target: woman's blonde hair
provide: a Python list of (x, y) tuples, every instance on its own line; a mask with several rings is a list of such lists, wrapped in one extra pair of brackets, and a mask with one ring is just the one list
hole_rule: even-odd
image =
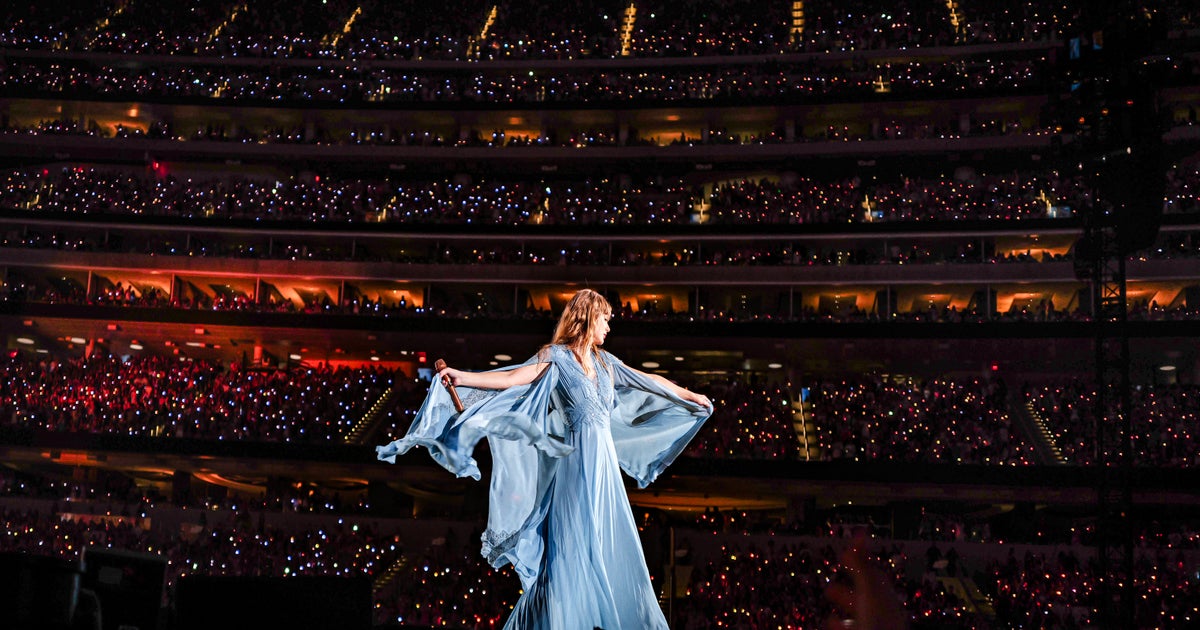
[(564, 308), (553, 335), (550, 345), (560, 344), (572, 347), (592, 338), (594, 325), (599, 316), (609, 317), (612, 313), (612, 308), (608, 300), (596, 291), (589, 289), (582, 289), (575, 293)]

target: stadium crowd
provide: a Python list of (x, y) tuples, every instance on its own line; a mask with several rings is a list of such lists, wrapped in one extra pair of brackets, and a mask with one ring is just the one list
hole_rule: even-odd
[[(1135, 465), (1168, 468), (1194, 467), (1200, 464), (1198, 413), (1200, 409), (1200, 390), (1192, 384), (1138, 385), (1132, 388), (1130, 406), (1130, 437), (1133, 450), (1131, 460)], [(1061, 454), (1070, 464), (1089, 465), (1096, 463), (1096, 418), (1098, 393), (1094, 384), (1075, 379), (1045, 384), (1028, 384), (1023, 389), (1023, 396), (1032, 411), (1046, 423)], [(1117, 393), (1113, 390), (1105, 397), (1110, 409), (1106, 416), (1114, 414), (1120, 402)]]
[[(658, 176), (635, 182), (614, 178), (530, 181), (526, 180), (452, 178), (421, 181), (330, 177), (312, 173), (286, 177), (192, 177), (188, 175), (76, 166), (70, 167), (8, 170), (0, 190), (0, 207), (43, 213), (156, 216), (195, 219), (353, 223), (381, 222), (414, 225), (623, 225), (666, 226), (698, 223), (718, 225), (798, 225), (861, 224), (877, 222), (1004, 221), (1069, 217), (1073, 209), (1086, 207), (1094, 193), (1083, 177), (1069, 173), (1022, 171), (937, 176), (853, 177), (829, 180), (786, 173), (774, 178), (733, 178), (709, 182)], [(1171, 172), (1167, 203), (1171, 213), (1195, 213), (1198, 209), (1194, 191), (1200, 178), (1199, 161)]]
[(357, 368), (316, 366), (285, 370), (260, 370), (151, 354), (128, 358), (101, 355), (63, 360), (13, 351), (0, 362), (0, 415), (4, 424), (57, 432), (108, 433), (140, 436), (285, 442), (338, 443), (385, 393), (401, 380), (395, 370), (368, 366)]
[(822, 457), (827, 460), (961, 463), (965, 464), (1030, 465), (1037, 462), (1032, 444), (1010, 417), (1007, 386), (1003, 379), (949, 379), (935, 378), (916, 380), (908, 377), (890, 378), (881, 376), (824, 381), (812, 387), (813, 416)]
[[(121, 3), (68, 3), (53, 12), (31, 6), (17, 12), (0, 35), (0, 47), (78, 51), (220, 57), (470, 60), (538, 59), (610, 59), (627, 55), (647, 58), (861, 51), (1057, 40), (1079, 9), (1075, 4), (1028, 0), (1017, 4), (983, 0), (943, 5), (929, 0), (893, 7), (866, 0), (810, 6), (798, 30), (786, 2), (766, 4), (740, 0), (706, 3), (643, 2), (630, 14), (626, 5), (590, 1), (564, 7), (536, 3), (495, 5), (468, 0), (456, 0), (436, 8), (418, 3), (289, 3), (278, 0), (242, 5), (230, 0), (206, 0), (189, 6), (190, 12), (171, 5), (126, 10)], [(1175, 25), (1194, 23), (1196, 11), (1187, 2), (1165, 2), (1163, 17)], [(625, 18), (633, 18), (631, 31), (623, 33)]]
[[(185, 4), (69, 0), (13, 5), (0, 31), (0, 136), (42, 149), (91, 143), (239, 150), (235, 145), (318, 145), (496, 149), (496, 161), (525, 147), (577, 148), (754, 145), (997, 137), (996, 146), (1063, 138), (1080, 112), (1054, 101), (1036, 114), (891, 118), (918, 102), (985, 100), (1004, 95), (1053, 100), (1081, 85), (1064, 80), (1068, 52), (1102, 49), (1077, 21), (1090, 5), (1078, 0), (763, 3), (750, 0), (549, 3), (199, 0)], [(482, 246), (424, 240), (323, 239), (324, 230), (519, 228), (564, 227), (584, 233), (622, 225), (681, 232), (695, 226), (862, 231), (879, 222), (896, 229), (991, 226), (1070, 226), (1096, 203), (1094, 181), (1050, 168), (877, 177), (712, 174), (540, 178), (345, 176), (320, 173), (196, 175), (154, 162), (147, 152), (146, 169), (63, 164), (5, 168), (0, 188), (4, 248), (283, 261), (354, 261), (458, 265), (735, 267), (1071, 263), (1075, 255), (997, 248), (985, 237), (931, 245), (897, 236), (876, 248), (866, 240), (639, 244), (489, 242)], [(853, 534), (869, 530), (872, 560), (886, 569), (915, 628), (1086, 628), (1100, 625), (1107, 574), (1095, 557), (1097, 519), (1026, 502), (971, 514), (944, 504), (913, 515), (912, 506), (797, 505), (805, 497), (786, 497), (787, 510), (710, 509), (681, 515), (637, 507), (650, 570), (677, 628), (813, 628), (833, 614), (826, 589), (845, 580), (837, 554)], [(90, 546), (155, 553), (168, 560), (168, 591), (187, 575), (370, 577), (377, 625), (495, 628), (517, 596), (516, 576), (490, 568), (478, 555), (479, 524), (466, 500), (458, 522), (431, 537), (419, 518), (381, 518), (370, 489), (339, 490), (309, 482), (269, 482), (262, 493), (195, 483), (186, 490), (125, 477), (114, 469), (75, 470), (69, 481), (0, 465), (0, 551), (76, 559)], [(830, 465), (959, 464), (1038, 470), (1049, 445), (1072, 467), (1097, 466), (1096, 390), (1078, 379), (1009, 389), (1014, 379), (868, 374), (815, 378), (803, 403), (792, 382), (741, 375), (683, 377), (717, 402), (715, 414), (684, 455), (712, 469), (814, 460)], [(13, 335), (17, 347), (0, 360), (0, 434), (105, 434), (167, 440), (339, 445), (381, 400), (380, 434), (403, 434), (429, 383), (382, 366), (340, 367), (301, 361), (267, 369), (141, 352), (121, 358), (70, 339), (70, 357), (36, 354), (33, 341)], [(874, 123), (729, 130), (716, 123), (696, 135), (597, 127), (530, 133), (464, 126), (454, 131), (377, 124), (224, 123), (216, 112), (185, 128), (148, 113), (115, 125), (53, 108), (62, 102), (115, 104), (124, 99), (183, 110), (269, 104), (341, 114), (344, 107), (414, 112), (447, 107), (458, 122), (489, 109), (606, 110), (848, 104), (881, 107)], [(4, 269), (3, 308), (22, 304), (436, 318), (553, 319), (556, 312), (492, 307), (487, 296), (413, 304), (354, 289), (293, 300), (273, 292), (166, 290), (88, 269), (86, 286), (56, 268), (12, 265)], [(1200, 532), (1186, 506), (1133, 514), (1135, 561), (1127, 576), (1138, 628), (1190, 627), (1199, 623)], [(1089, 312), (1043, 299), (995, 312), (986, 289), (979, 306), (842, 307), (750, 306), (747, 300), (688, 308), (618, 305), (618, 317), (647, 321), (880, 322), (1089, 321)], [(1196, 468), (1199, 394), (1188, 384), (1140, 385), (1132, 392), (1132, 462), (1177, 473)], [(1183, 55), (1151, 61), (1159, 85), (1186, 87), (1161, 120), (1185, 139), (1199, 119), (1190, 91), (1200, 82), (1200, 64)], [(1164, 203), (1168, 216), (1200, 213), (1200, 160), (1193, 154), (1168, 171)], [(1192, 1), (1166, 0), (1146, 9), (1177, 40), (1195, 36), (1200, 10)], [(1133, 257), (1144, 261), (1197, 258), (1200, 232), (1172, 231)], [(1131, 320), (1200, 319), (1197, 304), (1133, 301)], [(147, 236), (120, 227), (145, 219), (198, 228), (193, 235)], [(1052, 435), (1047, 445), (1012, 407), (1020, 402)], [(18, 99), (39, 103), (46, 119), (34, 120)], [(317, 235), (273, 236), (297, 224)]]

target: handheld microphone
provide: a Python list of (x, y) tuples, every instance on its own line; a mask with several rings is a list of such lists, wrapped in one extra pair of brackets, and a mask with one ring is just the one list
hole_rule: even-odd
[[(446, 388), (451, 396), (457, 412), (461, 413), (465, 408), (454, 385), (450, 381), (448, 377), (442, 377), (442, 383)], [(435, 362), (434, 366), (436, 371), (440, 372), (448, 366), (444, 360), (439, 358)]]

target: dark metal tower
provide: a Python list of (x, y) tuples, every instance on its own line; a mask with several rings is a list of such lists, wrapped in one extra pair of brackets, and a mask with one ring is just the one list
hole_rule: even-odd
[(1134, 562), (1135, 513), (1133, 503), (1130, 348), (1127, 323), (1126, 260), (1131, 253), (1153, 245), (1161, 220), (1166, 173), (1157, 108), (1157, 90), (1141, 62), (1153, 48), (1156, 18), (1130, 1), (1102, 0), (1088, 4), (1068, 47), (1074, 59), (1067, 73), (1080, 115), (1088, 124), (1081, 127), (1073, 161), (1093, 185), (1093, 205), (1082, 212), (1083, 233), (1075, 249), (1078, 276), (1089, 283), (1094, 333), (1096, 398), (1094, 414), (1097, 526), (1096, 539), (1099, 574), (1096, 596), (1101, 628), (1134, 628), (1136, 597)]
[(1100, 574), (1097, 590), (1102, 626), (1115, 628), (1132, 628), (1134, 619), (1133, 556), (1134, 549), (1132, 456), (1131, 447), (1131, 396), (1125, 265), (1125, 254), (1117, 244), (1116, 228), (1087, 221), (1084, 234), (1098, 247), (1098, 255), (1091, 262), (1091, 293), (1095, 331), (1095, 450), (1097, 513), (1097, 557)]

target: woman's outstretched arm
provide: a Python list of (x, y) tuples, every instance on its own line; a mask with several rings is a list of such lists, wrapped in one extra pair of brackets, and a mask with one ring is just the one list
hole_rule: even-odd
[(546, 362), (537, 362), (510, 370), (481, 372), (473, 372), (447, 367), (437, 373), (435, 378), (444, 383), (448, 380), (449, 384), (480, 389), (504, 389), (514, 386), (527, 384), (533, 381), (550, 364)]
[(681, 399), (688, 401), (707, 408), (711, 410), (714, 406), (707, 396), (689, 390), (660, 375), (648, 373), (636, 369), (631, 367), (626, 364), (627, 368), (645, 377), (658, 383)]

